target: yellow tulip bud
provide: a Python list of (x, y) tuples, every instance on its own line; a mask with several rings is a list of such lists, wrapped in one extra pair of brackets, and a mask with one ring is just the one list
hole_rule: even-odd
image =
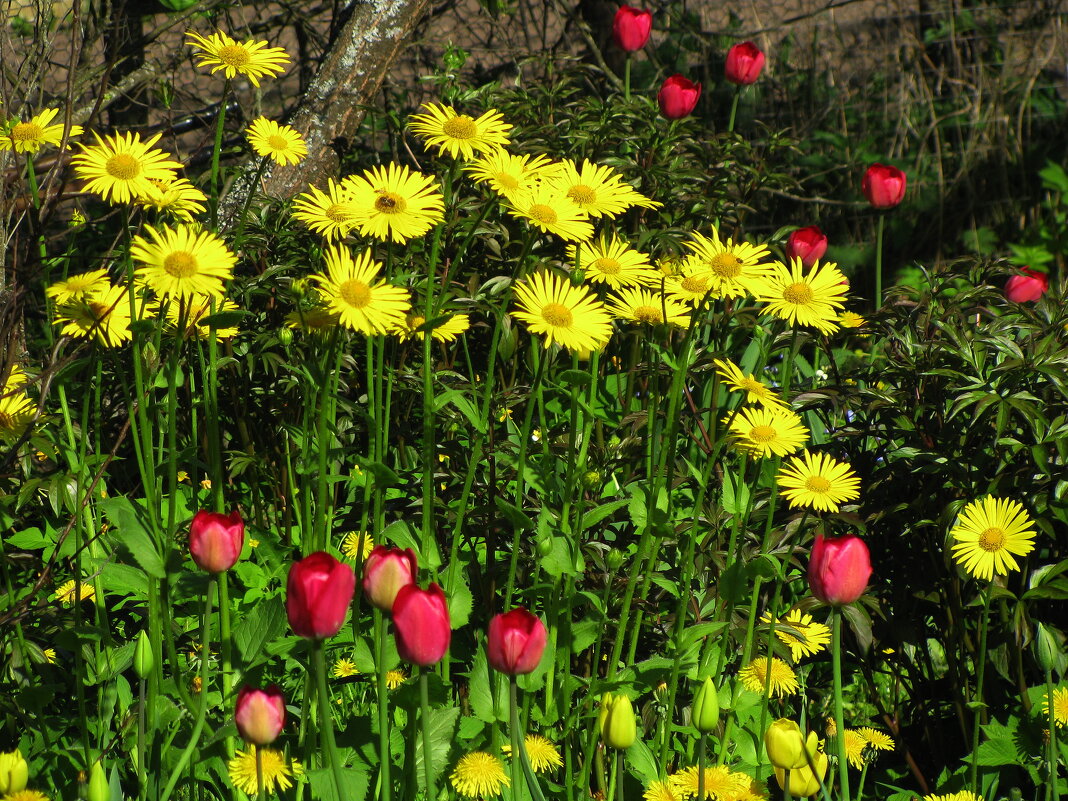
[(18, 749), (16, 751), (0, 753), (0, 795), (14, 794), (25, 789), (28, 782), (28, 764)]
[(771, 763), (775, 768), (788, 769), (797, 769), (807, 766), (809, 757), (815, 755), (818, 747), (818, 739), (815, 732), (811, 732), (806, 740), (796, 722), (784, 718), (775, 721), (769, 726), (764, 735), (765, 746)]
[(90, 774), (87, 796), (87, 801), (109, 801), (111, 795), (109, 785), (104, 768), (99, 760), (93, 762)]
[(621, 695), (609, 698), (609, 704), (602, 706), (603, 722), (601, 728), (602, 739), (606, 746), (622, 750), (630, 747), (636, 741), (636, 719), (632, 704), (628, 697)]
[(710, 677), (707, 677), (694, 698), (692, 707), (691, 720), (695, 728), (704, 735), (715, 729), (718, 723), (720, 712), (718, 698), (718, 692)]
[[(789, 788), (791, 796), (798, 797), (806, 797), (814, 795), (820, 792), (821, 782), (826, 775), (828, 766), (828, 756), (822, 752), (817, 752), (813, 758), (813, 764), (815, 768), (815, 773), (807, 764), (803, 767), (790, 770), (790, 783)], [(785, 769), (774, 767), (775, 777), (780, 786), (785, 789)]]

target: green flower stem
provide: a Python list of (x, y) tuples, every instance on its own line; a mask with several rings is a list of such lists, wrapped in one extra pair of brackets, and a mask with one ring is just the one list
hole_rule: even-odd
[(707, 734), (702, 731), (698, 741), (698, 786), (697, 799), (700, 801), (705, 798), (705, 783)]
[(210, 625), (212, 609), (212, 599), (216, 591), (216, 578), (213, 574), (209, 579), (204, 601), (204, 609), (201, 627), (201, 652), (202, 656), (200, 667), (201, 688), (195, 722), (190, 739), (170, 775), (167, 784), (159, 797), (159, 801), (168, 801), (179, 779), (187, 766), (194, 751), (198, 748), (205, 721), (209, 694), (208, 679), (208, 655), (210, 651)]
[(882, 287), (883, 271), (883, 241), (885, 217), (885, 213), (879, 212), (877, 227), (876, 256), (876, 272), (875, 277), (876, 281), (875, 304), (876, 309), (881, 308), (883, 301)]
[[(614, 749), (613, 750), (608, 789), (605, 798), (608, 799), (615, 799), (617, 792), (617, 785), (621, 783), (620, 771), (621, 767), (621, 755), (618, 750)], [(619, 801), (622, 801), (621, 795)]]
[(971, 762), (969, 774), (969, 784), (974, 792), (978, 795), (981, 791), (978, 777), (978, 756), (980, 732), (985, 706), (983, 699), (983, 690), (987, 650), (987, 639), (989, 624), (989, 616), (992, 593), (989, 584), (983, 591), (983, 608), (980, 626), (980, 640), (978, 653), (975, 660), (976, 668), (976, 689), (971, 703), (974, 713), (972, 736), (972, 743)]
[(1047, 715), (1047, 725), (1049, 729), (1048, 755), (1049, 765), (1049, 774), (1047, 780), (1047, 800), (1059, 801), (1058, 774), (1058, 750), (1054, 700), (1054, 688), (1051, 668), (1045, 668), (1045, 680), (1048, 710)]
[[(218, 577), (220, 633), (221, 675), (221, 695), (224, 703), (228, 703), (230, 698), (232, 675), (232, 653), (230, 607), (228, 592), (228, 572), (221, 572)], [(233, 736), (226, 736), (225, 743), (227, 757), (232, 758), (235, 751)]]
[(259, 745), (255, 745), (256, 774), (257, 776), (257, 795), (258, 801), (265, 801), (266, 794), (263, 779), (262, 750)]
[(844, 733), (843, 687), (842, 674), (841, 610), (836, 606), (832, 611), (832, 652), (834, 709), (836, 728), (836, 738), (840, 786), (840, 793), (839, 798), (843, 801), (849, 801), (848, 765)]
[(436, 794), (434, 788), (431, 741), (430, 734), (430, 712), (428, 678), (431, 668), (421, 666), (419, 679), (420, 691), (420, 718), (421, 722), (424, 770), (424, 782), (426, 793), (425, 798), (429, 801), (434, 801)]
[(375, 608), (374, 613), (374, 633), (377, 650), (376, 659), (376, 672), (379, 732), (380, 782), (380, 801), (390, 801), (391, 793), (391, 781), (390, 777), (391, 759), (388, 701), (385, 664), (387, 648), (388, 622), (382, 612)]
[(792, 801), (792, 796), (790, 790), (791, 769), (784, 769), (784, 780), (783, 795), (784, 801)]
[[(512, 748), (513, 776), (517, 760), (521, 766), (533, 801), (546, 801), (546, 800), (531, 766), (525, 746), (525, 733), (520, 725), (519, 710), (517, 700), (518, 690), (516, 677), (511, 675), (509, 684), (510, 700), (510, 729)], [(517, 786), (514, 778), (513, 785)]]
[(343, 784), (341, 771), (342, 765), (337, 753), (337, 749), (334, 736), (332, 713), (330, 707), (330, 699), (328, 690), (324, 652), (325, 648), (323, 640), (313, 640), (310, 644), (317, 686), (319, 713), (321, 720), (321, 744), (326, 746), (324, 757), (330, 766), (335, 786), (336, 794), (339, 799), (346, 798), (342, 790)]
[(143, 800), (148, 798), (146, 761), (147, 757), (146, 736), (146, 681), (144, 677), (139, 678), (138, 697), (137, 744), (137, 764), (138, 798)]
[(218, 214), (220, 171), (220, 159), (224, 134), (226, 111), (226, 105), (232, 82), (227, 78), (224, 83), (220, 98), (211, 163), (211, 188), (210, 209), (211, 225), (213, 230), (218, 230)]
[(259, 186), (269, 161), (270, 156), (263, 156), (260, 162), (254, 177), (249, 187), (249, 191), (242, 208), (237, 227), (233, 247), (235, 251), (241, 247), (248, 214), (253, 198)]
[(869, 765), (869, 762), (865, 759), (861, 772), (856, 794), (854, 801), (862, 801), (864, 786)]
[[(433, 540), (435, 532), (433, 511), (435, 494), (434, 469), (435, 442), (434, 389), (434, 378), (432, 352), (433, 342), (432, 331), (425, 331), (422, 338), (423, 396), (423, 439), (422, 446), (423, 468), (423, 490), (421, 547), (423, 558), (427, 559), (433, 551)], [(424, 321), (429, 321), (434, 317), (435, 277), (440, 252), (443, 224), (435, 226), (429, 259), (424, 313)]]
[(732, 133), (735, 127), (736, 117), (741, 91), (741, 87), (737, 86), (734, 93), (730, 113), (728, 127), (728, 132)]
[(328, 465), (336, 418), (336, 390), (340, 366), (341, 350), (338, 346), (339, 330), (336, 326), (330, 335), (329, 344), (323, 358), (321, 373), (323, 378), (318, 399), (318, 412), (316, 426), (316, 450), (317, 464), (315, 506), (313, 524), (312, 551), (323, 550), (327, 547), (331, 519), (328, 497), (331, 484), (330, 479), (332, 474)]
[(624, 84), (624, 100), (629, 101), (631, 97), (631, 66), (632, 60), (631, 53), (627, 52), (625, 59)]

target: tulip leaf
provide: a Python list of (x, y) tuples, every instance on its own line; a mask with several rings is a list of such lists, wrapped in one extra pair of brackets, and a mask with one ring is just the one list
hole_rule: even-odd
[[(430, 709), (429, 742), (430, 740), (432, 777), (435, 779), (441, 775), (448, 762), (449, 753), (455, 740), (455, 733), (460, 712), (458, 707)], [(420, 789), (424, 788), (424, 749), (421, 739), (419, 747), (415, 749), (415, 770)]]

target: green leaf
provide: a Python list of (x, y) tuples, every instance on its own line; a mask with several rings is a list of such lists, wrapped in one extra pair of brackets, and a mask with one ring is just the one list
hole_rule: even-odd
[(530, 531), (536, 528), (534, 521), (520, 509), (514, 505), (497, 495), (494, 500), (499, 511), (507, 518), (514, 528), (524, 531)]
[(242, 617), (234, 628), (233, 635), (234, 641), (242, 657), (248, 665), (256, 663), (266, 644), (283, 632), (285, 624), (285, 614), (281, 600), (276, 597), (264, 599), (255, 605), (250, 613)]
[[(484, 643), (480, 645), (473, 658), (471, 670), (467, 675), (469, 684), (468, 691), (468, 698), (472, 711), (476, 717), (483, 721), (491, 723), (499, 719), (494, 711), (493, 696), (490, 681), (490, 673)], [(505, 714), (502, 710), (500, 720), (505, 720)]]
[(457, 576), (456, 582), (448, 597), (448, 609), (451, 627), (454, 631), (464, 626), (469, 621), (473, 606), (473, 596), (469, 588), (462, 578)]
[(33, 527), (24, 530), (11, 535), (5, 538), (5, 546), (18, 549), (33, 550), (51, 545), (51, 541), (41, 533), (40, 529)]
[(621, 499), (602, 504), (584, 513), (582, 520), (582, 528), (585, 530), (595, 525), (621, 508), (630, 503), (630, 499)]
[[(448, 757), (455, 738), (455, 732), (460, 713), (459, 707), (431, 708), (430, 713), (429, 737), (431, 756), (431, 773), (435, 780), (442, 774), (447, 764)], [(424, 756), (425, 750), (420, 730), (420, 739), (415, 751), (415, 769), (418, 785), (422, 790), (425, 786)]]
[(726, 471), (723, 476), (721, 505), (726, 512), (733, 516), (739, 516), (745, 513), (749, 503), (750, 493), (748, 485), (743, 481), (741, 476)]
[(362, 801), (366, 794), (369, 784), (368, 777), (363, 773), (355, 769), (342, 767), (339, 771), (342, 785), (341, 790), (341, 796), (339, 800), (335, 787), (333, 771), (328, 767), (307, 771), (306, 774), (313, 798), (323, 801)]
[(127, 550), (140, 567), (150, 576), (162, 579), (166, 574), (164, 563), (155, 543), (142, 521), (142, 512), (136, 509), (126, 497), (116, 497), (103, 500), (99, 503), (105, 514), (114, 525), (114, 535), (119, 544)]
[(444, 406), (450, 404), (456, 407), (478, 433), (485, 433), (487, 429), (485, 420), (483, 420), (473, 402), (460, 389), (451, 389), (436, 396), (433, 403), (433, 409), (436, 414)]
[(652, 781), (660, 778), (660, 773), (656, 759), (648, 746), (643, 740), (638, 739), (626, 750), (625, 757), (626, 763), (639, 778), (643, 785), (647, 785)]
[(980, 745), (978, 751), (978, 765), (986, 767), (1013, 765), (1020, 763), (1021, 759), (1012, 740), (999, 738), (984, 741)]
[(592, 381), (592, 377), (589, 372), (582, 370), (576, 370), (571, 369), (560, 372), (556, 378), (563, 384), (576, 387), (584, 387), (589, 385)]

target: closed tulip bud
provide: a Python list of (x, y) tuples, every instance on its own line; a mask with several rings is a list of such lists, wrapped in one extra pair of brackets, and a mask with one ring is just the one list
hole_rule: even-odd
[(106, 774), (100, 760), (93, 762), (91, 769), (86, 797), (88, 801), (109, 801), (111, 796), (110, 789)]
[(517, 675), (530, 673), (538, 667), (546, 646), (547, 638), (546, 628), (540, 618), (523, 608), (517, 608), (505, 613), (496, 615), (489, 624), (487, 648), (488, 662), (493, 669), (508, 675)]
[(737, 85), (748, 85), (754, 83), (759, 77), (765, 62), (765, 55), (754, 43), (749, 41), (731, 46), (726, 57), (725, 74), (727, 81)]
[(628, 697), (621, 695), (612, 696), (606, 693), (602, 701), (602, 709), (598, 716), (601, 726), (601, 736), (605, 745), (612, 748), (623, 750), (628, 748), (636, 741), (637, 725), (632, 703)]
[(1046, 274), (1024, 267), (1021, 275), (1016, 275), (1009, 278), (1005, 287), (1005, 294), (1008, 300), (1019, 303), (1036, 301), (1049, 289), (1049, 280)]
[(818, 738), (815, 732), (810, 732), (806, 740), (797, 722), (783, 718), (773, 722), (765, 732), (764, 740), (769, 760), (774, 767), (794, 770), (806, 765), (810, 756), (814, 756), (818, 748)]
[(11, 752), (0, 753), (0, 795), (13, 794), (25, 789), (28, 782), (28, 764), (18, 749)]
[(362, 585), (364, 594), (370, 604), (385, 612), (391, 611), (398, 592), (404, 586), (416, 583), (417, 564), (416, 555), (411, 549), (398, 549), (381, 545), (375, 547), (364, 563)]
[(634, 52), (644, 47), (649, 40), (652, 23), (652, 16), (649, 11), (637, 9), (624, 5), (616, 12), (613, 24), (613, 37), (616, 44), (626, 52)]
[[(821, 783), (826, 775), (828, 767), (828, 758), (825, 753), (817, 751), (812, 758), (815, 772), (806, 764), (801, 767), (790, 770), (790, 795), (797, 797), (808, 797), (820, 793)], [(785, 770), (777, 767), (774, 770), (777, 781), (781, 787), (785, 788)]]
[(244, 522), (236, 510), (229, 515), (225, 515), (201, 510), (194, 517), (190, 527), (189, 544), (190, 553), (194, 561), (201, 569), (213, 573), (219, 573), (227, 570), (235, 564), (239, 557), (244, 543)]
[(817, 226), (810, 226), (792, 231), (785, 246), (785, 253), (788, 263), (798, 258), (806, 269), (811, 268), (826, 252), (828, 244), (827, 238)]
[(396, 632), (396, 646), (401, 659), (426, 668), (439, 662), (447, 651), (451, 640), (451, 625), (444, 593), (436, 583), (424, 590), (413, 584), (402, 587), (397, 594), (392, 610), (392, 614)]
[(681, 119), (692, 113), (700, 97), (702, 88), (701, 84), (692, 82), (680, 74), (676, 74), (666, 79), (658, 93), (658, 102), (662, 115), (669, 119)]
[(872, 570), (869, 551), (863, 540), (853, 535), (828, 539), (817, 535), (810, 557), (808, 576), (811, 592), (818, 599), (836, 607), (856, 601), (866, 590)]
[(287, 581), (286, 604), (287, 617), (293, 632), (299, 636), (311, 639), (324, 639), (336, 635), (344, 622), (355, 588), (355, 574), (350, 566), (339, 562), (332, 556), (324, 552), (316, 552), (291, 565)]
[(718, 692), (710, 677), (706, 678), (694, 698), (691, 713), (691, 722), (696, 729), (703, 734), (711, 733), (718, 724), (720, 712), (718, 698)]
[(258, 746), (265, 746), (274, 741), (282, 731), (285, 721), (285, 704), (282, 692), (275, 684), (263, 690), (246, 686), (239, 691), (235, 706), (235, 721), (239, 732), (243, 739)]
[(877, 209), (885, 209), (894, 207), (901, 203), (904, 197), (907, 181), (907, 177), (904, 172), (892, 166), (875, 163), (867, 169), (862, 182), (862, 192), (873, 207)]
[(135, 671), (139, 678), (145, 679), (153, 672), (155, 661), (151, 642), (147, 631), (142, 630), (139, 635), (135, 647), (133, 665)]

